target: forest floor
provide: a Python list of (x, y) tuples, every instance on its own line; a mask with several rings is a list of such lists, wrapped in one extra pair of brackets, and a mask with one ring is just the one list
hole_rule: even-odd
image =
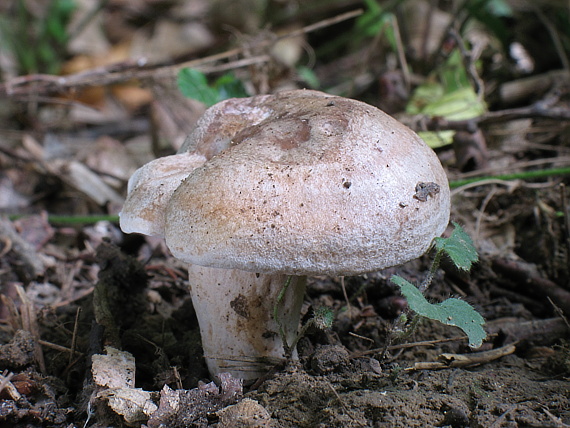
[[(551, 2), (428, 2), (413, 0), (384, 5), (384, 14), (374, 11), (373, 2), (331, 1), (302, 6), (294, 1), (245, 2), (186, 1), (99, 2), (97, 9), (80, 0), (67, 21), (45, 8), (32, 13), (29, 2), (21, 2), (25, 14), (13, 15), (17, 2), (0, 6), (3, 16), (14, 16), (12, 28), (3, 20), (0, 30), (40, 37), (25, 49), (36, 59), (36, 68), (25, 69), (26, 60), (11, 50), (0, 51), (0, 286), (0, 427), (105, 427), (110, 426), (187, 427), (570, 427), (570, 42), (568, 5)], [(335, 315), (331, 329), (309, 329), (298, 343), (299, 360), (282, 363), (253, 385), (242, 386), (232, 378), (211, 379), (203, 359), (198, 324), (187, 290), (185, 265), (172, 257), (161, 239), (121, 233), (117, 220), (132, 172), (148, 161), (177, 151), (206, 106), (181, 95), (175, 76), (184, 66), (200, 69), (212, 81), (231, 69), (250, 95), (307, 87), (368, 102), (383, 109), (417, 131), (432, 131), (430, 142), (446, 170), (452, 189), (451, 220), (461, 225), (472, 238), (480, 258), (470, 272), (461, 272), (444, 259), (426, 296), (433, 303), (454, 295), (470, 303), (486, 320), (487, 339), (479, 349), (471, 349), (462, 330), (423, 318), (411, 333), (398, 320), (411, 313), (391, 278), (395, 273), (417, 284), (427, 275), (434, 253), (397, 267), (350, 278), (310, 277), (302, 311), (304, 324), (316, 308), (328, 307)], [(58, 22), (69, 37), (64, 50), (46, 35), (37, 36), (41, 22)], [(416, 91), (428, 81), (436, 86), (438, 109)], [(438, 108), (458, 101), (467, 114), (455, 116)], [(59, 54), (60, 62), (38, 54), (40, 46)], [(19, 19), (27, 13), (32, 23), (27, 28)], [(266, 8), (257, 15), (251, 12), (254, 3)], [(442, 131), (456, 132), (449, 141)]]

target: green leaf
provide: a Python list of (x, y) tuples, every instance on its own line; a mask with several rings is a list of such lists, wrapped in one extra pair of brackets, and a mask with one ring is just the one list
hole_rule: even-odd
[(434, 149), (448, 145), (452, 143), (455, 131), (451, 130), (443, 130), (441, 131), (419, 131), (418, 134), (430, 148)]
[(333, 324), (334, 320), (334, 312), (329, 308), (325, 306), (322, 306), (315, 309), (313, 319), (314, 324), (318, 329), (323, 330), (331, 328)]
[(441, 116), (451, 120), (465, 120), (480, 116), (486, 112), (486, 106), (478, 98), (474, 90), (470, 87), (465, 87), (445, 94), (425, 107), (421, 113), (431, 116)]
[(480, 346), (487, 335), (482, 326), (485, 322), (482, 316), (470, 305), (465, 301), (455, 298), (451, 298), (437, 304), (433, 304), (427, 301), (418, 288), (400, 276), (395, 275), (391, 277), (391, 281), (400, 287), (402, 293), (407, 300), (410, 308), (419, 315), (438, 321), (444, 324), (458, 327), (463, 330), (468, 337), (469, 341), (469, 346), (476, 348)]
[(307, 67), (303, 66), (299, 66), (297, 69), (297, 74), (300, 79), (308, 85), (311, 89), (316, 89), (320, 87), (320, 82), (317, 76), (313, 70)]
[(375, 0), (363, 0), (366, 5), (366, 12), (359, 17), (356, 21), (356, 28), (368, 36), (374, 36), (381, 29), (383, 24), (381, 21), (383, 10), (382, 9)]
[[(449, 56), (445, 63), (432, 72), (426, 81), (415, 89), (406, 107), (406, 112), (413, 115), (422, 114), (431, 117), (442, 117), (448, 120), (466, 120), (481, 116), (488, 110), (485, 102), (479, 98), (470, 81), (459, 50), (454, 50)], [(448, 132), (438, 131), (426, 131), (420, 135), (430, 147), (435, 148), (447, 145), (452, 143), (455, 131), (449, 130)]]
[(464, 88), (471, 88), (471, 82), (465, 67), (464, 60), (459, 49), (454, 49), (450, 54), (446, 61), (438, 68), (437, 73), (440, 80), (446, 89), (446, 94)]
[(218, 101), (220, 101), (231, 98), (240, 98), (249, 96), (241, 80), (240, 80), (230, 73), (224, 75), (217, 79), (213, 86), (213, 88), (217, 91), (217, 95)]
[(178, 74), (177, 82), (179, 89), (184, 96), (200, 101), (209, 107), (225, 99), (232, 98), (247, 97), (248, 95), (243, 83), (231, 73), (226, 74), (220, 77), (211, 85), (209, 85), (206, 76), (201, 72), (197, 70), (188, 68), (183, 68)]
[(455, 228), (452, 233), (448, 238), (443, 238), (439, 237), (435, 238), (435, 246), (437, 251), (446, 253), (450, 258), (457, 268), (465, 271), (469, 271), (474, 263), (478, 261), (478, 254), (469, 235), (465, 232), (461, 226), (455, 222), (452, 222)]
[(218, 92), (209, 86), (205, 75), (201, 72), (197, 70), (188, 68), (182, 68), (178, 74), (177, 79), (177, 84), (180, 91), (186, 97), (194, 99), (203, 103), (209, 107), (217, 103), (218, 101)]
[(511, 7), (507, 1), (503, 0), (490, 0), (487, 4), (487, 8), (491, 14), (495, 16), (504, 18), (513, 16), (513, 11)]

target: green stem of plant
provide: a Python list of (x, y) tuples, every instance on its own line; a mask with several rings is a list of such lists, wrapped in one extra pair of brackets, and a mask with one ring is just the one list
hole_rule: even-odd
[(279, 334), (282, 340), (285, 354), (287, 358), (291, 356), (293, 348), (289, 346), (287, 342), (287, 338), (280, 319), (278, 311), (281, 305), (284, 298), (285, 294), (291, 283), (293, 276), (289, 275), (284, 285), (280, 291), (278, 295), (277, 299), (273, 308), (273, 317), (278, 326)]
[(291, 351), (295, 349), (299, 341), (306, 333), (309, 328), (315, 324), (315, 322), (314, 318), (312, 318), (304, 324), (299, 332), (296, 336), (291, 345), (290, 344), (290, 349)]
[(443, 249), (436, 252), (429, 271), (426, 277), (419, 286), (419, 290), (424, 294), (432, 282), (436, 272), (439, 267), (443, 253)]
[(528, 171), (510, 174), (492, 176), (476, 177), (460, 180), (450, 181), (450, 188), (457, 188), (469, 184), (481, 181), (490, 180), (514, 180), (518, 179), (523, 180), (562, 175), (570, 175), (570, 166), (565, 168), (556, 168), (541, 170)]
[[(79, 224), (94, 224), (101, 221), (106, 221), (114, 223), (119, 223), (119, 215), (82, 215), (78, 216), (70, 215), (48, 215), (48, 222), (51, 224), (70, 225)], [(27, 217), (29, 215), (17, 214), (7, 215), (8, 219), (12, 221)]]

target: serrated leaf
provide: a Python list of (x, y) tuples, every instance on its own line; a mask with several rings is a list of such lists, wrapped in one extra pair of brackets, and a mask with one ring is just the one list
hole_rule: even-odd
[(435, 238), (435, 244), (436, 250), (445, 252), (450, 258), (457, 268), (467, 271), (471, 269), (473, 263), (478, 262), (478, 254), (469, 235), (465, 232), (461, 226), (455, 222), (452, 222), (455, 228), (452, 233), (448, 238), (443, 238), (439, 237)]
[(392, 276), (391, 281), (400, 287), (402, 293), (407, 300), (410, 308), (419, 315), (438, 321), (444, 324), (458, 327), (465, 332), (469, 340), (469, 346), (476, 348), (480, 346), (487, 335), (482, 326), (484, 323), (484, 319), (473, 307), (463, 300), (451, 298), (437, 304), (433, 304), (427, 301), (418, 288), (403, 278), (398, 276)]
[(206, 106), (210, 107), (218, 102), (218, 91), (209, 86), (205, 75), (197, 70), (188, 68), (184, 68), (179, 71), (177, 78), (177, 84), (180, 91), (183, 95), (189, 98), (194, 99), (205, 104)]

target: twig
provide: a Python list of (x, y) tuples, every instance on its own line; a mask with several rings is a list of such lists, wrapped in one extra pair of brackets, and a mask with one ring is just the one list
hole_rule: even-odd
[(542, 11), (540, 7), (534, 6), (533, 8), (537, 15), (540, 21), (544, 24), (551, 38), (554, 45), (556, 51), (563, 66), (566, 71), (570, 70), (570, 62), (562, 42), (555, 28)]
[(570, 314), (570, 292), (558, 284), (546, 278), (539, 276), (534, 270), (532, 266), (522, 261), (511, 260), (504, 258), (496, 258), (492, 260), (492, 267), (494, 271), (500, 273), (511, 280), (519, 284), (519, 292), (528, 293), (533, 299), (544, 299), (549, 296), (566, 314)]
[(71, 351), (69, 358), (68, 365), (71, 365), (76, 353), (78, 332), (79, 322), (79, 318), (81, 311), (81, 307), (78, 307), (76, 313), (73, 332), (72, 334)]
[(345, 278), (344, 276), (340, 276), (341, 287), (345, 301), (347, 305), (347, 311), (349, 315), (349, 319), (350, 318), (352, 314), (350, 301), (347, 294), (345, 283)]
[(511, 354), (515, 352), (516, 348), (514, 344), (510, 344), (505, 346), (488, 351), (466, 354), (461, 354), (443, 353), (438, 356), (439, 361), (429, 362), (416, 362), (413, 366), (406, 369), (407, 370), (434, 370), (452, 368), (465, 367), (483, 364)]
[(570, 210), (568, 206), (566, 194), (566, 188), (564, 183), (561, 183), (559, 188), (560, 190), (561, 207), (563, 213), (565, 234), (566, 250), (567, 265), (570, 270)]
[(346, 405), (336, 390), (331, 383), (327, 380), (324, 381), (331, 390), (335, 396), (341, 406), (344, 410), (347, 415), (356, 423), (360, 426), (366, 426), (364, 423), (359, 420), (357, 420), (350, 410)]
[(479, 126), (495, 123), (507, 122), (512, 120), (529, 118), (534, 119), (539, 118), (566, 121), (570, 121), (570, 109), (566, 107), (547, 107), (542, 103), (536, 103), (529, 106), (489, 112), (475, 118), (463, 120), (449, 120), (439, 116), (435, 116), (417, 115), (409, 117), (400, 117), (400, 120), (416, 131), (438, 131), (447, 130), (466, 131), (472, 133), (476, 131)]
[(518, 79), (503, 83), (499, 89), (499, 94), (501, 101), (505, 104), (511, 105), (522, 102), (532, 96), (536, 96), (539, 94), (543, 94), (548, 91), (561, 86), (570, 79), (570, 70), (554, 70), (551, 71), (527, 77), (523, 77)]
[(349, 335), (353, 337), (355, 337), (359, 339), (373, 343), (374, 341), (374, 340), (368, 337), (363, 336), (355, 333), (353, 332), (348, 332)]
[(547, 298), (547, 299), (552, 306), (553, 306), (554, 310), (558, 315), (564, 322), (569, 329), (570, 329), (570, 323), (561, 308), (558, 307), (548, 295)]
[(24, 239), (20, 235), (16, 230), (11, 222), (5, 219), (0, 217), (0, 235), (6, 239), (6, 243), (21, 262), (27, 279), (33, 279), (44, 272), (45, 268), (43, 261), (38, 255), (34, 247)]
[(551, 420), (554, 424), (554, 428), (570, 428), (570, 424), (565, 424), (561, 419), (553, 414), (544, 406), (543, 405), (543, 410), (545, 413)]
[(484, 213), (490, 201), (495, 195), (499, 191), (495, 185), (488, 193), (483, 200), (476, 216), (475, 238), (474, 239), (476, 246), (478, 247), (481, 225)]
[(482, 102), (484, 98), (484, 83), (477, 71), (476, 67), (476, 63), (479, 58), (481, 53), (479, 48), (479, 52), (474, 53), (476, 46), (469, 51), (466, 46), (464, 41), (460, 34), (452, 27), (450, 30), (450, 35), (454, 38), (461, 53), (462, 58), (466, 62), (465, 67), (469, 75), (475, 86), (477, 95), (479, 101)]
[(68, 40), (74, 40), (89, 24), (100, 11), (103, 10), (109, 1), (110, 0), (101, 0), (93, 7), (94, 8), (84, 15), (84, 16), (74, 27), (69, 30)]
[(16, 290), (21, 302), (20, 312), (21, 316), (23, 329), (31, 333), (34, 339), (34, 355), (39, 367), (41, 373), (46, 374), (46, 369), (43, 351), (40, 344), (40, 336), (35, 309), (33, 304), (26, 294), (24, 290), (20, 285), (16, 285)]
[[(63, 346), (50, 342), (43, 340), (39, 340), (38, 342), (39, 344), (63, 353), (67, 353), (71, 355), (74, 355), (74, 350), (70, 348)], [(76, 351), (75, 354), (77, 354)]]
[[(31, 94), (37, 95), (59, 93), (63, 93), (71, 89), (77, 89), (88, 86), (110, 85), (134, 79), (145, 79), (169, 76), (173, 76), (181, 69), (187, 67), (195, 68), (208, 72), (219, 71), (247, 66), (256, 62), (270, 60), (268, 55), (252, 58), (242, 59), (223, 65), (212, 66), (208, 68), (205, 66), (237, 56), (244, 53), (245, 47), (239, 47), (203, 58), (175, 64), (148, 64), (146, 58), (141, 58), (135, 61), (131, 60), (89, 70), (66, 76), (57, 76), (42, 74), (27, 75), (14, 78), (0, 85), (0, 95), (14, 98), (27, 97)], [(361, 15), (363, 10), (357, 9), (301, 28), (271, 39), (260, 41), (256, 48), (267, 47), (282, 39), (294, 37), (321, 29)]]
[(5, 370), (4, 373), (0, 375), (0, 392), (5, 389), (8, 393), (11, 399), (17, 402), (22, 398), (21, 394), (18, 391), (16, 387), (12, 384), (11, 380), (14, 375), (13, 373), (7, 373)]
[[(442, 339), (438, 339), (426, 341), (414, 342), (409, 342), (396, 345), (391, 345), (386, 348), (390, 351), (425, 346), (432, 346), (437, 344), (458, 341), (464, 341), (468, 340), (468, 336), (462, 336), (458, 337), (448, 338)], [(372, 355), (377, 353), (383, 351), (383, 348), (377, 348), (358, 352), (351, 355), (352, 358), (356, 358), (368, 355)]]
[(436, 7), (433, 0), (429, 1), (429, 7), (428, 12), (425, 18), (426, 24), (422, 35), (421, 54), (421, 58), (427, 59), (428, 51), (428, 43), (430, 39), (431, 35), (431, 31), (434, 23), (433, 19), (435, 7)]
[(397, 49), (397, 53), (398, 59), (402, 73), (406, 90), (410, 91), (411, 86), (411, 82), (410, 73), (406, 58), (404, 46), (402, 40), (398, 21), (393, 14), (391, 20), (394, 31), (395, 41)]
[(500, 416), (490, 427), (491, 428), (500, 428), (509, 413), (510, 413), (517, 408), (520, 403), (516, 403), (511, 406), (502, 414)]

